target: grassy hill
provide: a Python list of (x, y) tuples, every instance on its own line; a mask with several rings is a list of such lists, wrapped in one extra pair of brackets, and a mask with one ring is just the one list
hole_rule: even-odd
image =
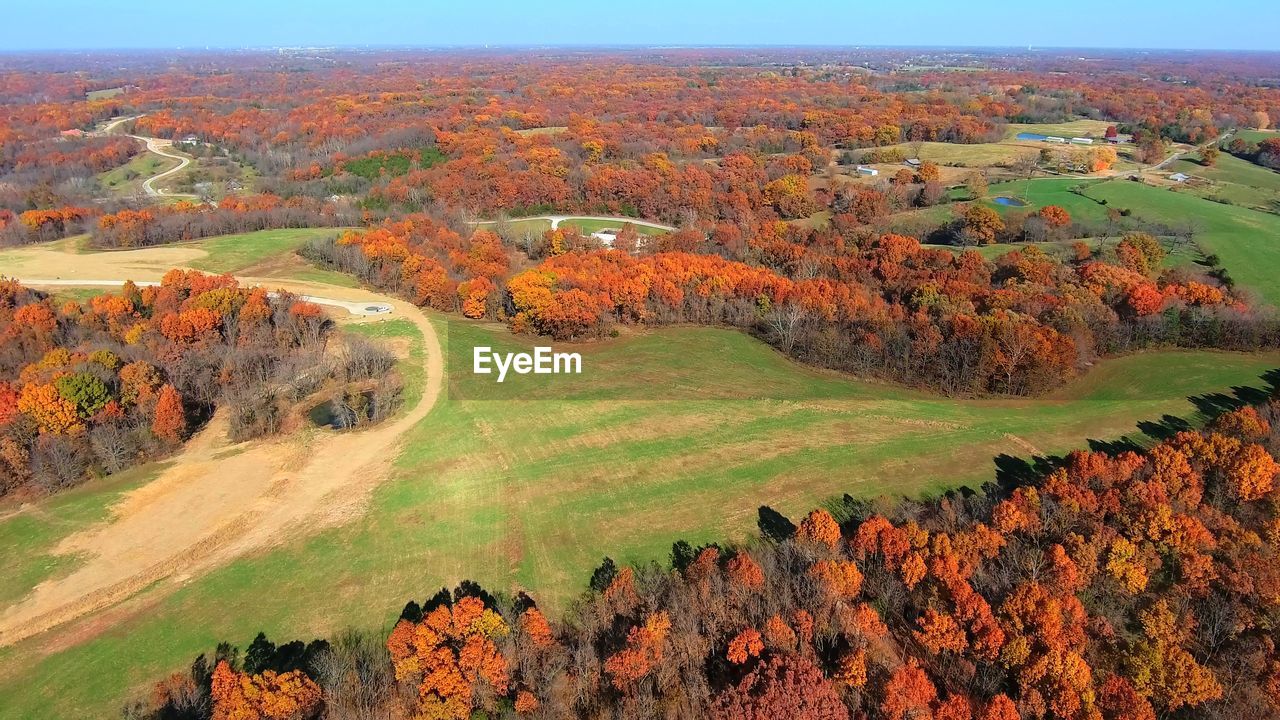
[(1205, 167), (1195, 160), (1183, 159), (1172, 163), (1168, 168), (1170, 172), (1180, 172), (1208, 182), (1203, 183), (1189, 183), (1186, 191), (1199, 196), (1268, 212), (1280, 212), (1280, 173), (1224, 153), (1213, 167)]
[(1221, 204), (1193, 196), (1189, 193), (1164, 190), (1128, 181), (1111, 181), (1089, 187), (1088, 196), (1109, 202), (1110, 206), (1130, 209), (1138, 217), (1167, 223), (1188, 222), (1194, 230), (1194, 240), (1207, 253), (1219, 255), (1222, 264), (1238, 284), (1253, 291), (1263, 302), (1280, 307), (1280, 216), (1241, 207)]
[[(469, 349), (478, 344), (508, 350), (530, 344), (491, 324), (439, 319), (453, 375), (442, 403), (408, 435), (390, 480), (379, 486), (363, 516), (185, 582), (179, 588), (153, 588), (104, 618), (89, 618), (0, 652), (0, 692), (10, 715), (23, 718), (111, 716), (127, 695), (225, 638), (244, 645), (261, 629), (278, 639), (306, 637), (381, 615), (388, 627), (405, 601), (469, 577), (496, 589), (529, 589), (548, 606), (562, 606), (584, 587), (590, 571), (606, 552), (621, 562), (664, 562), (673, 540), (743, 539), (751, 535), (763, 503), (792, 516), (833, 495), (917, 495), (993, 479), (996, 456), (1063, 452), (1095, 438), (1142, 437), (1135, 423), (1174, 415), (1195, 421), (1196, 406), (1187, 396), (1261, 383), (1260, 375), (1280, 365), (1280, 354), (1246, 355), (1207, 352), (1152, 353), (1111, 360), (1050, 398), (957, 400), (800, 367), (741, 332), (682, 326), (575, 348), (584, 355), (584, 375), (544, 384), (524, 377), (497, 391), (461, 377), (459, 365), (469, 366)], [(83, 511), (42, 513), (0, 520), (0, 531), (40, 563), (62, 562), (46, 555), (59, 539), (100, 516), (122, 489), (106, 482), (73, 496)], [(412, 324), (393, 320), (372, 332), (421, 347)], [(25, 570), (25, 583), (40, 579), (37, 571)]]
[[(1128, 210), (1133, 217), (1174, 227), (1185, 227), (1191, 229), (1194, 242), (1207, 254), (1216, 254), (1237, 284), (1253, 292), (1264, 303), (1280, 306), (1280, 216), (1246, 207), (1215, 202), (1198, 196), (1185, 188), (1163, 188), (1120, 179), (1094, 181), (1066, 178), (1048, 178), (997, 183), (990, 186), (990, 198), (1002, 196), (1016, 198), (1026, 203), (1024, 207), (1007, 207), (988, 199), (983, 202), (1003, 214), (1034, 211), (1046, 205), (1057, 205), (1066, 209), (1075, 219), (1104, 224), (1110, 208)], [(941, 223), (950, 215), (950, 208), (935, 208), (896, 215), (894, 221), (904, 223), (918, 216)], [(1072, 188), (1082, 188), (1082, 192), (1073, 192)], [(1240, 172), (1238, 167), (1225, 172)]]

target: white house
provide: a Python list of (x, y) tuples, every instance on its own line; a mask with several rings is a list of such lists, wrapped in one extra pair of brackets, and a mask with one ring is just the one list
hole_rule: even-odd
[(1083, 145), (1092, 145), (1094, 141), (1089, 138), (1075, 137), (1070, 140), (1070, 143), (1074, 144)]
[(877, 169), (865, 166), (859, 165), (856, 168), (856, 173), (867, 176), (878, 176), (879, 172)]

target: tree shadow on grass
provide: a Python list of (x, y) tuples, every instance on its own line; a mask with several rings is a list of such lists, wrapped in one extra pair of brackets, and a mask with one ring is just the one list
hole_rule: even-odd
[[(1140, 435), (1106, 439), (1089, 438), (1083, 442), (1091, 451), (1114, 455), (1126, 452), (1145, 452), (1153, 443), (1170, 439), (1180, 432), (1195, 430), (1219, 415), (1246, 406), (1262, 404), (1280, 395), (1280, 367), (1260, 374), (1261, 386), (1233, 386), (1229, 393), (1216, 392), (1187, 397), (1196, 412), (1190, 419), (1165, 413), (1159, 420), (1144, 420), (1137, 423)], [(1002, 453), (993, 458), (995, 468), (994, 479), (981, 485), (981, 491), (994, 500), (1005, 498), (1018, 487), (1033, 486), (1054, 470), (1065, 465), (1067, 457), (1060, 455), (1033, 455), (1028, 458)], [(875, 504), (871, 498), (846, 494), (824, 504), (847, 532), (851, 532), (875, 511)], [(789, 519), (764, 505), (760, 510), (759, 526), (765, 537), (773, 539), (789, 537), (796, 527)], [(967, 500), (978, 493), (970, 487), (963, 485), (946, 490), (944, 495)], [(922, 498), (899, 496), (905, 499), (918, 501)]]
[(791, 537), (795, 532), (797, 527), (791, 520), (781, 513), (768, 506), (761, 506), (758, 511), (758, 526), (763, 536), (768, 539), (779, 542)]
[(1166, 413), (1159, 421), (1139, 421), (1137, 427), (1146, 435), (1158, 441), (1162, 441), (1170, 439), (1180, 432), (1192, 430), (1194, 426), (1185, 419)]

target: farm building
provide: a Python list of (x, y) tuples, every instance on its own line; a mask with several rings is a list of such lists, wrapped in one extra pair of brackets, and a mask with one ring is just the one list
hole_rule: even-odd
[(1054, 136), (1047, 136), (1044, 140), (1044, 142), (1051, 143), (1060, 144), (1064, 144), (1067, 142), (1066, 138)]
[(922, 161), (917, 158), (906, 159), (906, 164), (912, 167), (918, 167), (922, 165)]
[(1094, 141), (1090, 138), (1075, 137), (1070, 140), (1070, 144), (1087, 145), (1092, 145)]
[(1170, 180), (1179, 183), (1184, 183), (1191, 179), (1191, 176), (1184, 173), (1178, 172), (1180, 173), (1175, 173), (1170, 176)]
[(856, 167), (856, 173), (867, 176), (878, 176), (879, 172), (877, 169), (865, 166), (860, 165)]

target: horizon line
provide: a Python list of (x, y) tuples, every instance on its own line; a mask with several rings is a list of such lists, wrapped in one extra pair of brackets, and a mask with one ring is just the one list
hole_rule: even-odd
[(115, 47), (107, 46), (80, 46), (16, 48), (0, 48), (0, 56), (33, 55), (74, 52), (88, 54), (101, 53), (204, 52), (275, 52), (297, 50), (345, 52), (358, 51), (371, 52), (465, 50), (496, 51), (509, 50), (695, 50), (699, 49), (714, 50), (848, 50), (871, 49), (924, 50), (1014, 50), (1026, 53), (1046, 51), (1094, 51), (1167, 52), (1181, 54), (1193, 54), (1202, 52), (1280, 54), (1280, 48), (1168, 47), (1160, 46), (1078, 45), (870, 44), (785, 43), (505, 43), (411, 44), (312, 44), (161, 46)]

